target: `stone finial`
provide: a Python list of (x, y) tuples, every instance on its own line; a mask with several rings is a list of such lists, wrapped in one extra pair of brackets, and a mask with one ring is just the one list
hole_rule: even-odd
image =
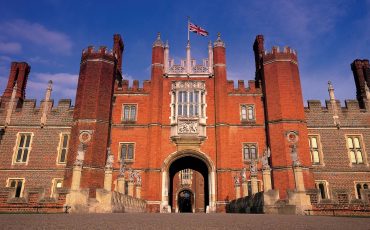
[(368, 86), (366, 82), (365, 84), (365, 87), (366, 97), (369, 102), (370, 100), (370, 91)]
[(77, 166), (82, 166), (84, 159), (85, 152), (85, 148), (83, 143), (80, 143), (78, 147), (78, 149), (76, 159), (74, 165)]
[(270, 168), (268, 160), (269, 156), (270, 158), (271, 152), (269, 147), (266, 148), (264, 152), (261, 160), (262, 161), (262, 165), (264, 170), (269, 170)]
[(153, 43), (153, 47), (159, 46), (162, 47), (164, 46), (162, 40), (161, 39), (161, 35), (159, 31), (157, 34), (157, 38), (155, 42)]
[(335, 101), (334, 88), (331, 82), (332, 81), (328, 81), (328, 88), (329, 96), (331, 101)]
[(17, 83), (16, 81), (13, 87), (13, 90), (11, 95), (10, 102), (8, 106), (6, 116), (5, 123), (5, 127), (6, 127), (10, 124), (11, 118), (11, 117), (15, 103), (15, 99), (17, 91)]
[(125, 167), (124, 161), (123, 163), (121, 160), (120, 165), (119, 177), (125, 177), (126, 165)]
[(108, 169), (112, 169), (114, 161), (114, 157), (112, 153), (111, 154), (111, 150), (109, 146), (107, 149), (107, 158), (105, 168)]
[(225, 43), (221, 40), (221, 36), (220, 32), (218, 32), (217, 37), (217, 39), (214, 43), (214, 47), (225, 47)]
[(256, 176), (257, 174), (257, 164), (256, 160), (252, 159), (250, 165), (250, 172), (251, 176)]
[(238, 175), (236, 175), (232, 178), (234, 179), (234, 184), (235, 186), (239, 186), (240, 184), (240, 180)]
[(298, 155), (297, 147), (296, 144), (294, 144), (290, 146), (291, 148), (291, 157), (293, 162), (293, 166), (297, 167), (301, 165)]
[(167, 50), (169, 47), (169, 43), (167, 39), (164, 46)]
[(243, 168), (240, 173), (242, 180), (243, 184), (244, 183), (247, 181), (246, 174), (247, 169), (245, 168)]

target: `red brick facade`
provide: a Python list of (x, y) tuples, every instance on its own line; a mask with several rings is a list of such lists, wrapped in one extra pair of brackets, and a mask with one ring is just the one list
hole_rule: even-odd
[[(292, 151), (296, 149), (298, 162), (303, 171), (305, 190), (315, 193), (315, 184), (324, 181), (328, 196), (321, 200), (334, 203), (338, 201), (338, 194), (348, 194), (349, 203), (360, 199), (368, 205), (369, 197), (359, 197), (358, 193), (367, 195), (366, 188), (356, 189), (357, 182), (370, 185), (369, 158), (366, 147), (370, 146), (370, 119), (369, 106), (370, 94), (368, 89), (370, 72), (367, 60), (357, 60), (352, 64), (357, 88), (357, 101), (347, 101), (345, 109), (334, 98), (323, 107), (318, 101), (309, 101), (308, 107), (304, 109), (300, 80), (297, 54), (293, 49), (273, 47), (271, 52), (264, 51), (263, 36), (258, 35), (254, 45), (256, 68), (256, 78), (245, 86), (243, 81), (238, 81), (238, 88), (234, 88), (234, 82), (227, 79), (226, 48), (220, 37), (208, 47), (209, 56), (199, 66), (190, 56), (190, 43), (187, 47), (187, 58), (178, 66), (169, 58), (169, 47), (161, 41), (159, 35), (152, 48), (151, 79), (144, 81), (141, 89), (137, 80), (130, 88), (127, 80), (122, 80), (122, 61), (124, 45), (120, 35), (114, 35), (113, 52), (104, 47), (94, 50), (91, 46), (84, 50), (82, 54), (75, 108), (70, 106), (70, 101), (61, 100), (56, 108), (46, 96), (40, 107), (35, 107), (35, 101), (25, 99), (25, 89), (30, 67), (25, 63), (12, 63), (8, 85), (1, 99), (0, 120), (0, 210), (15, 210), (14, 199), (22, 203), (23, 207), (32, 206), (29, 189), (38, 188), (40, 205), (48, 196), (47, 205), (59, 207), (64, 202), (66, 189), (56, 189), (52, 195), (53, 179), (63, 178), (63, 187), (69, 189), (72, 183), (72, 172), (79, 149), (84, 151), (80, 188), (89, 190), (89, 197), (94, 199), (96, 189), (103, 188), (108, 154), (113, 154), (113, 181), (110, 189), (116, 190), (121, 167), (125, 168), (126, 181), (132, 179), (141, 189), (141, 198), (147, 201), (147, 211), (158, 212), (169, 206), (172, 211), (178, 211), (178, 193), (187, 188), (193, 195), (195, 211), (213, 211), (224, 212), (226, 204), (237, 197), (238, 177), (242, 183), (251, 179), (250, 166), (252, 160), (244, 158), (245, 146), (255, 146), (257, 155), (250, 154), (257, 162), (257, 177), (261, 191), (263, 187), (262, 168), (262, 155), (270, 148), (271, 156), (268, 160), (271, 170), (273, 189), (279, 190), (280, 199), (286, 199), (288, 191), (297, 187), (293, 171)], [(194, 177), (191, 187), (181, 187), (178, 180), (178, 171), (192, 168)], [(351, 147), (347, 142), (348, 137), (359, 137), (362, 160), (355, 155), (356, 163), (352, 163)], [(313, 135), (318, 137), (320, 161), (313, 164), (308, 139)], [(57, 163), (62, 149), (61, 133), (69, 134), (67, 159), (65, 163)], [(23, 179), (21, 198), (14, 198), (16, 189), (6, 188), (10, 186), (9, 179)], [(17, 162), (17, 156), (28, 148), (29, 153), (25, 162)], [(22, 132), (32, 135), (29, 146), (21, 141)], [(247, 194), (246, 187), (239, 186), (241, 196)], [(246, 169), (245, 179), (241, 175), (242, 169)], [(132, 195), (140, 196), (135, 189)], [(289, 135), (296, 137), (292, 142)]]

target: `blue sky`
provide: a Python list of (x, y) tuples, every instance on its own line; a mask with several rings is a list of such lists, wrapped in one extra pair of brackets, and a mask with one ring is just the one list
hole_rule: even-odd
[(90, 45), (97, 47), (101, 45), (112, 47), (112, 34), (117, 33), (122, 35), (125, 45), (123, 60), (123, 74), (129, 80), (135, 79), (144, 80), (150, 78), (151, 47), (158, 31), (162, 33), (162, 40), (168, 40), (170, 47), (170, 55), (178, 64), (185, 55), (185, 48), (187, 37), (187, 16), (191, 17), (192, 22), (201, 26), (209, 31), (210, 37), (203, 37), (191, 34), (192, 55), (199, 61), (207, 56), (207, 45), (210, 40), (214, 41), (220, 31), (227, 48), (227, 58), (228, 78), (234, 80), (254, 80), (254, 61), (252, 46), (255, 36), (262, 33), (265, 37), (265, 49), (270, 50), (273, 45), (284, 46), (288, 45), (298, 51), (300, 73), (304, 99), (327, 99), (327, 81), (332, 80), (337, 98), (341, 100), (355, 98), (355, 88), (350, 63), (357, 58), (370, 58), (370, 1), (361, 0), (303, 1), (277, 0), (273, 1), (223, 1), (219, 0), (207, 1), (133, 1), (126, 0), (120, 1), (64, 1), (60, 0), (38, 1), (0, 0), (0, 93), (4, 90), (7, 80), (11, 61), (26, 61), (32, 66), (26, 93), (27, 98), (36, 98), (39, 102), (43, 97), (49, 79), (54, 81), (52, 97), (57, 101), (62, 98), (70, 98), (74, 99), (82, 49)]

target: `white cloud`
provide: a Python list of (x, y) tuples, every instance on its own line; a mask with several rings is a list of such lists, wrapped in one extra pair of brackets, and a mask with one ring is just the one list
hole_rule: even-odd
[(76, 92), (78, 78), (78, 74), (60, 73), (34, 73), (32, 77), (28, 80), (27, 86), (28, 98), (35, 98), (40, 99), (44, 98), (45, 91), (47, 87), (49, 79), (53, 81), (52, 92), (52, 98), (54, 94), (58, 99), (65, 98), (74, 100)]
[(16, 54), (21, 52), (22, 48), (21, 44), (14, 42), (0, 42), (0, 52), (2, 52), (10, 54)]
[(47, 29), (46, 27), (42, 25), (37, 23), (33, 23), (23, 20), (18, 20), (13, 21), (0, 23), (0, 27), (2, 28), (2, 33), (5, 33), (13, 39), (17, 39), (21, 38), (29, 41), (42, 47), (46, 47), (49, 51), (54, 53), (69, 54), (71, 53), (72, 46), (72, 42), (70, 38), (65, 34), (60, 32)]

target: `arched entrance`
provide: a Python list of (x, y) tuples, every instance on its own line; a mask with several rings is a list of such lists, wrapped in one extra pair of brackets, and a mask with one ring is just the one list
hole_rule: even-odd
[(172, 212), (171, 208), (174, 206), (173, 199), (172, 199), (174, 191), (173, 190), (173, 183), (174, 177), (176, 173), (182, 170), (189, 169), (194, 170), (198, 172), (203, 176), (204, 180), (203, 192), (204, 196), (204, 206), (203, 210), (207, 212), (215, 212), (215, 169), (214, 165), (209, 157), (205, 154), (197, 151), (191, 150), (184, 150), (182, 151), (176, 152), (169, 155), (164, 162), (162, 169), (162, 191), (161, 212)]
[(194, 200), (194, 194), (189, 190), (185, 189), (178, 193), (177, 203), (178, 207), (178, 211), (181, 213), (189, 213), (193, 212)]

